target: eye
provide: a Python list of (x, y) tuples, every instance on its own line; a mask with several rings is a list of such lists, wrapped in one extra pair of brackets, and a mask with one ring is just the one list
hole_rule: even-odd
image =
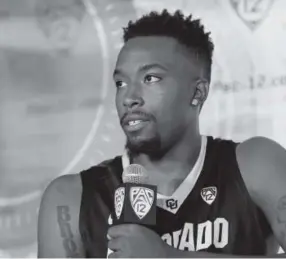
[(121, 81), (116, 81), (115, 84), (117, 88), (119, 88), (123, 87), (127, 85), (125, 82)]
[(153, 75), (148, 75), (144, 78), (144, 82), (147, 83), (153, 83), (157, 82), (161, 80), (161, 78)]

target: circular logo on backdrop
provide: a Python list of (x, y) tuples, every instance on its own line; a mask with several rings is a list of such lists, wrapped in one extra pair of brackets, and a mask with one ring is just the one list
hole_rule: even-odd
[(252, 30), (255, 30), (262, 22), (267, 16), (272, 5), (274, 1), (275, 0), (230, 0), (230, 2), (233, 8), (242, 21)]
[(37, 0), (35, 6), (35, 14), (38, 25), (46, 37), (49, 43), (56, 50), (63, 51), (68, 50), (73, 47), (76, 43), (78, 39), (80, 29), (82, 20), (85, 15), (85, 11), (84, 6), (81, 0), (52, 0), (48, 1), (44, 0)]
[[(9, 67), (9, 79), (5, 83), (0, 105), (1, 111), (0, 139), (1, 143), (0, 151), (1, 171), (0, 206), (0, 249), (8, 256), (24, 257), (24, 254), (17, 254), (18, 247), (30, 247), (36, 240), (37, 216), (41, 195), (50, 181), (60, 175), (79, 172), (77, 166), (87, 154), (98, 133), (103, 131), (102, 127), (108, 118), (104, 116), (109, 108), (106, 103), (110, 89), (110, 71), (113, 51), (119, 51), (121, 26), (119, 29), (118, 22), (123, 21), (120, 14), (121, 10), (134, 12), (130, 1), (124, 1), (129, 6), (129, 10), (116, 1), (38, 0), (36, 4), (36, 16), (33, 21), (39, 26), (37, 31), (34, 26), (29, 27), (29, 23), (24, 23), (29, 36), (36, 39), (30, 41), (32, 46), (23, 45), (20, 39), (15, 39), (18, 44), (17, 48), (4, 50), (4, 57), (0, 61)], [(21, 26), (15, 22), (12, 27), (16, 35)], [(12, 22), (14, 17), (9, 17)]]

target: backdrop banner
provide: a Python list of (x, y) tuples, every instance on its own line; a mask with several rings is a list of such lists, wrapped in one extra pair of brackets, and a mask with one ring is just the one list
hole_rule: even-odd
[(115, 86), (112, 80), (112, 74), (116, 57), (122, 45), (122, 27), (127, 25), (128, 21), (152, 10), (160, 11), (164, 8), (173, 11), (180, 9), (185, 13), (201, 19), (212, 36), (215, 45), (211, 89), (201, 115), (201, 133), (240, 141), (252, 136), (261, 135), (274, 139), (286, 148), (286, 49), (286, 0), (264, 0), (260, 1), (242, 0), (70, 0), (0, 0), (0, 181), (0, 257), (36, 257), (37, 218), (41, 195), (51, 180), (61, 175), (76, 173), (109, 158), (122, 153), (125, 140), (119, 124), (114, 104)]

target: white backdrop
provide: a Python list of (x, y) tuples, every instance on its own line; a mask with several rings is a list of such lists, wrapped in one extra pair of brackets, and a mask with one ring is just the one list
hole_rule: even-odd
[(114, 105), (114, 87), (111, 79), (111, 75), (117, 53), (122, 45), (121, 38), (121, 27), (125, 25), (129, 19), (133, 19), (151, 10), (161, 10), (165, 7), (170, 10), (182, 9), (185, 14), (193, 13), (195, 17), (201, 18), (213, 37), (215, 48), (211, 90), (201, 115), (201, 129), (203, 133), (238, 140), (242, 140), (251, 136), (260, 135), (270, 137), (286, 147), (286, 124), (285, 120), (286, 100), (286, 4), (284, 0), (136, 0), (0, 0), (0, 184), (0, 257), (36, 257), (36, 225), (39, 202), (43, 190), (52, 179), (62, 174), (76, 173), (103, 160), (121, 153), (124, 142), (124, 137), (119, 126)]

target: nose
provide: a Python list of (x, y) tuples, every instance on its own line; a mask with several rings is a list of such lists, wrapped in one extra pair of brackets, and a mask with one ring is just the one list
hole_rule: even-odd
[(144, 101), (140, 93), (134, 87), (133, 89), (129, 89), (125, 96), (123, 104), (124, 104), (124, 106), (130, 109), (142, 106), (144, 103)]

